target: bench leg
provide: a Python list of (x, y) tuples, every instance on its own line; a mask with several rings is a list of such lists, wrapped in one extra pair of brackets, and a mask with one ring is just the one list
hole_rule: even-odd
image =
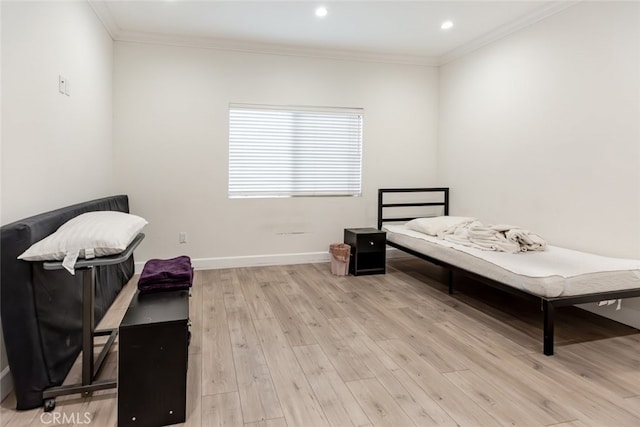
[(544, 321), (543, 353), (548, 356), (554, 355), (554, 308), (553, 304), (546, 300), (542, 300), (542, 306)]
[(94, 364), (93, 333), (95, 324), (94, 315), (95, 293), (96, 272), (94, 267), (90, 267), (82, 270), (83, 278), (83, 310), (82, 333), (82, 385), (91, 385), (93, 378)]
[(453, 270), (449, 269), (448, 272), (448, 294), (453, 294)]

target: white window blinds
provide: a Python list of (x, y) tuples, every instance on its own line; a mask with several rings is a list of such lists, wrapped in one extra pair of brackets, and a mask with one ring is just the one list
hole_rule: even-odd
[(364, 115), (361, 109), (286, 107), (231, 104), (229, 112), (229, 197), (277, 197), (300, 196), (352, 196), (361, 194), (362, 125)]

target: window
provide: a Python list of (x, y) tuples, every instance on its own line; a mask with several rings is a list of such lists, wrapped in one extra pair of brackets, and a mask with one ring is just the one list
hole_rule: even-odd
[(280, 197), (303, 196), (359, 196), (361, 191), (362, 126), (363, 109), (288, 107), (231, 104), (229, 112), (229, 197)]

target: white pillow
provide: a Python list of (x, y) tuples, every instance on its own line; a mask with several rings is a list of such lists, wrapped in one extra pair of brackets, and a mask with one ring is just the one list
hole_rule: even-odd
[(87, 259), (121, 253), (134, 239), (148, 222), (144, 218), (134, 215), (116, 211), (96, 211), (82, 214), (70, 220), (64, 224), (54, 233), (35, 243), (17, 258), (27, 261), (40, 261), (63, 260), (63, 265), (70, 273), (74, 275), (74, 265), (78, 257)]
[(405, 226), (412, 230), (433, 236), (437, 236), (441, 232), (447, 229), (475, 221), (476, 218), (469, 217), (447, 216), (437, 216), (439, 217), (417, 218), (408, 222)]

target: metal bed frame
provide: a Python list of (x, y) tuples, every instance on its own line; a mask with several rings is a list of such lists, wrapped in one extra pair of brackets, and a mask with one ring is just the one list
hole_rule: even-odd
[[(554, 355), (554, 325), (555, 309), (560, 307), (612, 299), (620, 299), (640, 296), (640, 289), (632, 289), (585, 294), (581, 295), (562, 297), (542, 297), (513, 287), (506, 283), (499, 282), (476, 273), (439, 260), (393, 242), (386, 240), (388, 245), (447, 269), (448, 273), (448, 293), (453, 294), (453, 272), (460, 273), (474, 280), (520, 297), (539, 302), (543, 316), (543, 353), (548, 356)], [(378, 229), (382, 229), (383, 224), (387, 222), (406, 222), (416, 217), (384, 217), (384, 208), (395, 208), (429, 206), (442, 206), (444, 215), (449, 215), (449, 188), (444, 187), (436, 188), (387, 188), (378, 190)], [(384, 203), (384, 195), (389, 193), (441, 193), (439, 201), (396, 203)]]

